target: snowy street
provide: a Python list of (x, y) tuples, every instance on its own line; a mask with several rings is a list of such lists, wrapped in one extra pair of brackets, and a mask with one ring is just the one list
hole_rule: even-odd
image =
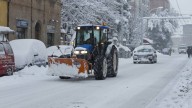
[(119, 72), (116, 78), (108, 78), (105, 80), (95, 80), (93, 76), (86, 79), (76, 79), (62, 80), (57, 77), (47, 76), (46, 74), (47, 68), (42, 67), (40, 68), (34, 67), (26, 68), (20, 72), (16, 73), (12, 76), (6, 76), (0, 77), (0, 108), (144, 108), (165, 88), (167, 84), (175, 78), (178, 73), (182, 70), (189, 60), (186, 55), (178, 55), (177, 54), (170, 56), (158, 55), (158, 60), (157, 64), (133, 64), (131, 59), (120, 59), (119, 66)]

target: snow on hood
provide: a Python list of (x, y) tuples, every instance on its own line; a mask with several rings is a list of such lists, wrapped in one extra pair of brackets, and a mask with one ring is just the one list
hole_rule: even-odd
[[(44, 60), (47, 61), (46, 47), (45, 47), (44, 43), (38, 40), (34, 39), (16, 39), (18, 40), (14, 40), (10, 41), (10, 44), (13, 50), (15, 58), (15, 63), (16, 67), (20, 68), (24, 66), (24, 65), (28, 65), (34, 61), (36, 59)], [(38, 56), (34, 57), (34, 55), (35, 55), (38, 54)]]
[(62, 55), (62, 54), (67, 55), (68, 55), (72, 53), (74, 49), (73, 46), (63, 45), (59, 45), (60, 49), (60, 50), (56, 47), (58, 46), (51, 46), (47, 48), (47, 55), (49, 56), (54, 55), (58, 57)]
[(81, 50), (85, 51), (88, 50), (86, 48), (82, 47), (77, 47), (76, 46), (75, 51), (83, 51)]

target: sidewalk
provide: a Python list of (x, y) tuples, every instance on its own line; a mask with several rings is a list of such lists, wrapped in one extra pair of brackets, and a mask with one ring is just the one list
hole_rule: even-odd
[(157, 97), (145, 108), (192, 108), (192, 59), (190, 59), (186, 65), (176, 77), (171, 81)]

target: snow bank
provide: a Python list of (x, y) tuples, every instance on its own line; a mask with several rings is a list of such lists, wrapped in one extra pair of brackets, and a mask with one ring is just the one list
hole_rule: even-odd
[(132, 52), (131, 51), (128, 47), (124, 46), (121, 44), (120, 43), (118, 48), (121, 48), (128, 52)]
[(42, 76), (46, 76), (46, 72), (48, 69), (48, 67), (44, 67), (42, 66), (40, 67), (36, 66), (32, 66), (30, 67), (26, 67), (23, 69), (13, 74), (16, 75), (22, 76), (25, 75), (29, 75)]
[[(17, 68), (22, 68), (26, 65), (28, 65), (35, 62), (35, 60), (42, 60), (47, 61), (46, 47), (45, 47), (44, 43), (38, 40), (34, 39), (16, 39), (18, 40), (14, 40), (10, 41), (10, 44), (13, 50), (15, 58), (15, 64)], [(36, 55), (38, 56), (33, 56)]]
[(187, 64), (178, 75), (177, 75), (175, 79), (170, 82), (162, 92), (146, 107), (149, 108), (192, 108), (192, 60), (190, 60)]

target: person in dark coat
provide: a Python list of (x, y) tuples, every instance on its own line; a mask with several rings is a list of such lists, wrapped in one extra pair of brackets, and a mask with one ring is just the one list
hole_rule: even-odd
[(192, 47), (191, 45), (189, 49), (190, 57), (192, 57)]
[(191, 48), (189, 47), (188, 46), (187, 51), (188, 58), (190, 58), (191, 52)]

